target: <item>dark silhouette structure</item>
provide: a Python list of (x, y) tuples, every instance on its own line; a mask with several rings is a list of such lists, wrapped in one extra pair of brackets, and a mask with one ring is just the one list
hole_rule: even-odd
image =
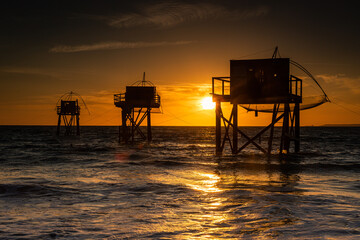
[[(243, 60), (230, 60), (230, 77), (212, 77), (212, 91), (213, 101), (216, 102), (216, 153), (221, 154), (227, 141), (233, 154), (239, 153), (250, 144), (252, 144), (263, 153), (270, 155), (272, 150), (275, 124), (282, 120), (282, 127), (280, 141), (279, 154), (288, 153), (290, 148), (290, 143), (293, 142), (295, 152), (299, 152), (300, 148), (300, 104), (302, 101), (302, 80), (294, 76), (290, 75), (290, 58), (276, 58), (277, 47), (273, 57), (269, 59)], [(242, 104), (272, 104), (273, 106), (271, 123), (260, 131), (255, 136), (251, 137), (244, 133), (238, 126), (238, 105)], [(226, 118), (223, 113), (221, 106), (221, 102), (228, 102), (233, 105), (230, 117)], [(256, 142), (266, 131), (269, 131), (267, 144), (267, 148)], [(238, 143), (239, 136), (247, 140), (239, 148)], [(222, 127), (221, 120), (225, 128), (224, 134), (222, 134)], [(255, 109), (255, 117), (259, 114)]]
[(76, 128), (76, 135), (80, 135), (80, 127), (79, 123), (80, 109), (77, 98), (76, 100), (62, 100), (60, 101), (60, 105), (57, 106), (58, 122), (57, 129), (57, 133), (58, 137), (60, 135), (61, 119), (63, 120), (65, 129), (65, 135), (73, 135), (75, 132), (72, 128)]
[[(153, 109), (160, 108), (160, 96), (156, 93), (156, 87), (150, 82), (145, 80), (145, 72), (144, 72), (142, 81), (135, 82), (132, 86), (126, 86), (126, 93), (114, 94), (114, 102), (115, 106), (121, 108), (122, 112), (122, 124), (119, 129), (119, 142), (129, 143), (130, 142), (132, 143), (136, 140), (145, 140), (152, 141), (151, 120), (151, 110)], [(147, 135), (145, 135), (140, 127), (141, 123), (147, 118)]]

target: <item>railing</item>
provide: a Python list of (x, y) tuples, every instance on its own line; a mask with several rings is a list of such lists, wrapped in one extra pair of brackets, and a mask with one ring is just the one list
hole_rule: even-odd
[[(230, 95), (230, 77), (213, 77), (212, 80), (212, 95)], [(216, 91), (216, 89), (215, 85), (218, 81), (221, 81), (221, 91), (220, 93)], [(215, 82), (216, 80), (217, 82)]]
[(292, 75), (290, 77), (290, 83), (289, 81), (290, 85), (290, 94), (295, 95), (301, 97), (302, 97), (302, 79), (300, 79)]
[(126, 102), (125, 101), (125, 93), (121, 93), (123, 94), (114, 94), (114, 103)]
[(160, 104), (160, 96), (156, 94), (154, 97), (154, 103), (156, 104)]

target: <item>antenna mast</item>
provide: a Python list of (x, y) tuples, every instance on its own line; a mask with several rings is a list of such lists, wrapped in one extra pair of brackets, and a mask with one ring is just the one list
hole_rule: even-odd
[(278, 52), (278, 46), (276, 46), (273, 54), (272, 57), (274, 60), (277, 56), (278, 54), (280, 58), (279, 50)]
[(145, 75), (145, 71), (143, 74), (142, 86), (144, 87), (146, 84)]

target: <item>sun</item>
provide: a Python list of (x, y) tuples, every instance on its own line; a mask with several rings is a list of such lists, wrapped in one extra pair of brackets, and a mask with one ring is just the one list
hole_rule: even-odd
[(201, 101), (201, 103), (202, 109), (207, 110), (213, 109), (215, 108), (215, 104), (212, 100), (212, 97), (204, 97)]

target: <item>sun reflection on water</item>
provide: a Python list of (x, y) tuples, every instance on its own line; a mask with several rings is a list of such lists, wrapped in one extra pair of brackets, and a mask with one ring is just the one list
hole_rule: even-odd
[[(298, 211), (297, 196), (302, 193), (297, 186), (299, 179), (297, 172), (291, 172), (279, 165), (256, 164), (252, 163), (246, 164), (238, 164), (218, 163), (215, 168), (208, 166), (181, 170), (169, 170), (146, 177), (152, 182), (160, 183), (172, 187), (183, 186), (186, 193), (177, 198), (164, 199), (166, 207), (160, 211), (156, 207), (157, 217), (157, 223), (161, 222), (162, 232), (170, 230), (183, 233), (177, 235), (177, 239), (222, 239), (237, 236), (244, 238), (255, 236), (259, 239), (276, 238), (283, 227), (297, 224), (298, 219), (294, 215)], [(154, 227), (152, 223), (148, 222), (141, 231), (143, 233)], [(173, 206), (169, 212), (169, 205)], [(147, 218), (146, 214), (142, 217)]]
[(196, 181), (187, 184), (190, 188), (206, 193), (215, 193), (224, 191), (217, 187), (217, 183), (219, 182), (220, 177), (214, 174), (210, 173), (194, 172), (194, 175), (197, 175), (201, 177), (202, 178), (200, 181)]

